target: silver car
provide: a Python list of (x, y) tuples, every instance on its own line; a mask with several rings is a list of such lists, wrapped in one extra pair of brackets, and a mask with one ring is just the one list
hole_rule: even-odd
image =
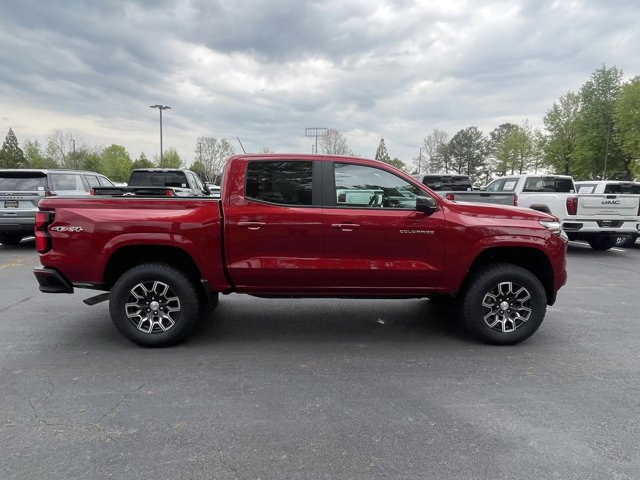
[(113, 186), (112, 182), (105, 176), (97, 173), (88, 171), (53, 169), (0, 169), (0, 243), (7, 245), (17, 245), (23, 238), (34, 234), (35, 216), (40, 198), (47, 196), (89, 195), (91, 188), (99, 186)]

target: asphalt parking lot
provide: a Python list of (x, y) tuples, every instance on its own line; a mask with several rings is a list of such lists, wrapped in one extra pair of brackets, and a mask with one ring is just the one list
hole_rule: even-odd
[(454, 308), (433, 306), (428, 300), (269, 300), (234, 295), (223, 297), (217, 310), (205, 320), (192, 340), (175, 348), (157, 350), (141, 349), (122, 338), (111, 324), (106, 303), (89, 308), (80, 301), (93, 295), (85, 290), (72, 295), (41, 295), (31, 271), (37, 260), (32, 241), (16, 247), (0, 247), (0, 479), (172, 478), (183, 479), (640, 479), (640, 247), (597, 252), (580, 243), (571, 243), (568, 255), (569, 279), (540, 329), (529, 341), (513, 347), (493, 347), (475, 343), (456, 325)]

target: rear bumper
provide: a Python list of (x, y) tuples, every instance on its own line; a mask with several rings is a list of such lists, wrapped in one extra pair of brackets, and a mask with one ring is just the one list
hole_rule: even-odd
[(39, 284), (39, 290), (44, 293), (74, 293), (74, 289), (71, 283), (60, 273), (54, 269), (46, 268), (34, 269), (34, 274)]

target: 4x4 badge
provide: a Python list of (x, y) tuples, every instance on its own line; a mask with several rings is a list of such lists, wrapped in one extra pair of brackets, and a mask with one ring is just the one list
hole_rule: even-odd
[(83, 228), (78, 226), (55, 226), (50, 228), (50, 230), (58, 232), (79, 232), (83, 231)]

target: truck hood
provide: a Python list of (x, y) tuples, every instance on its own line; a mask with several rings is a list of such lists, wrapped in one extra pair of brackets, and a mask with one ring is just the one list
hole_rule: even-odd
[(478, 203), (464, 202), (446, 202), (447, 207), (451, 210), (459, 213), (465, 215), (483, 218), (499, 218), (519, 220), (528, 220), (533, 221), (546, 220), (548, 221), (555, 220), (555, 217), (549, 214), (532, 209), (519, 207)]

